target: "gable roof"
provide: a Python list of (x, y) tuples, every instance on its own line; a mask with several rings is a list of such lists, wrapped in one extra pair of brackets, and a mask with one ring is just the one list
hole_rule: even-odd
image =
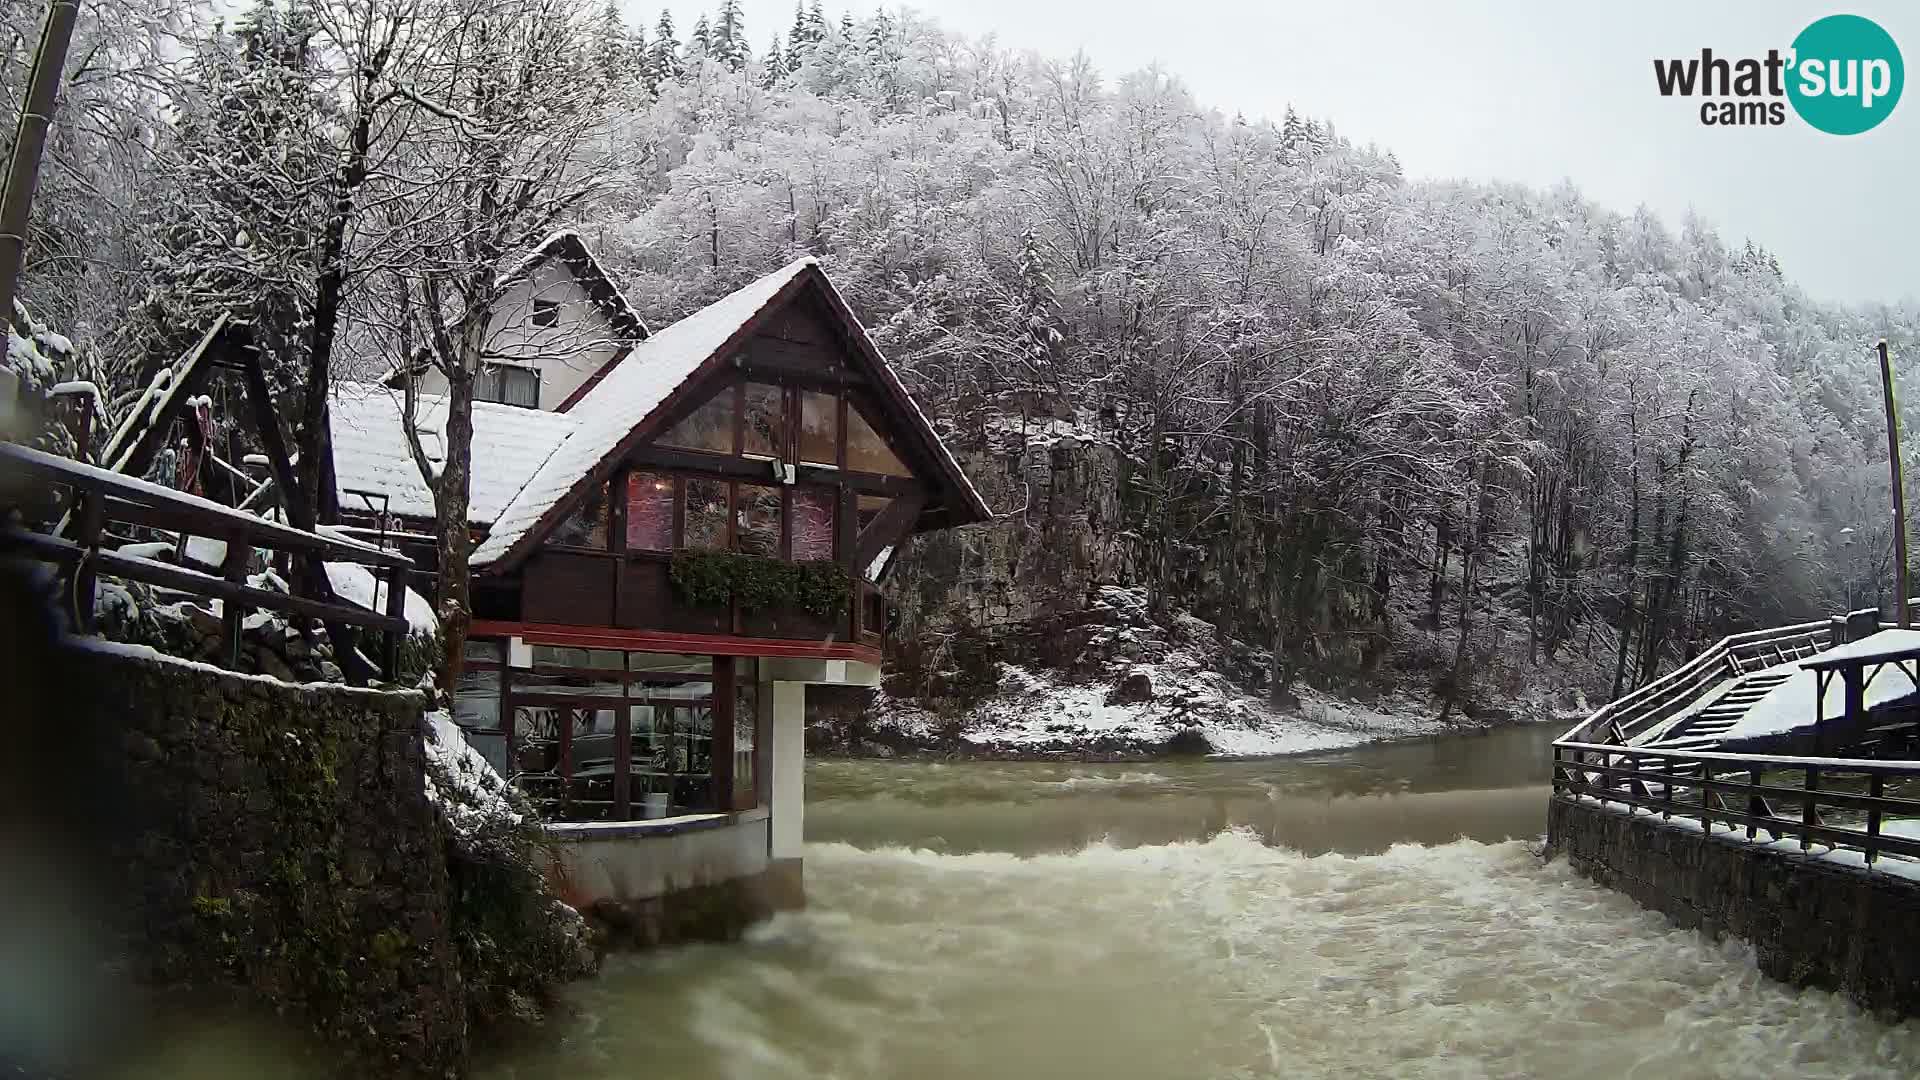
[[(433, 499), (414, 462), (405, 437), (401, 394), (371, 383), (336, 383), (329, 401), (336, 491), (343, 509), (365, 509), (365, 502), (349, 490), (379, 492), (387, 495), (386, 509), (402, 516), (431, 519), (435, 513)], [(469, 513), (471, 524), (490, 524), (574, 428), (572, 416), (501, 404), (473, 403), (473, 461)], [(444, 437), (447, 399), (442, 395), (421, 394), (416, 425), (423, 433), (423, 444), (431, 456)]]
[[(556, 231), (531, 248), (495, 280), (496, 292), (501, 293), (532, 274), (547, 261), (556, 260), (565, 265), (596, 307), (604, 313), (617, 336), (628, 341), (645, 340), (652, 333), (575, 229), (568, 228)], [(383, 385), (398, 388), (403, 366), (397, 361), (377, 380)], [(619, 364), (631, 346), (621, 350), (602, 365), (602, 370)], [(413, 364), (413, 373), (417, 375), (426, 370), (426, 361)], [(597, 370), (589, 379), (597, 379), (601, 373)], [(564, 403), (559, 411), (567, 411)]]
[(472, 565), (496, 572), (514, 565), (590, 485), (600, 482), (639, 440), (649, 435), (665, 404), (700, 381), (694, 377), (726, 364), (733, 350), (755, 331), (764, 318), (808, 287), (818, 290), (885, 398), (908, 419), (905, 433), (934, 465), (946, 490), (946, 524), (963, 524), (987, 518), (991, 513), (815, 260), (809, 256), (784, 266), (636, 344), (617, 367), (609, 364), (601, 378), (564, 415), (577, 423), (499, 515), (488, 538), (472, 553)]
[(623, 337), (644, 340), (651, 332), (576, 231), (569, 228), (557, 231), (532, 248), (496, 281), (497, 288), (504, 289), (526, 277), (549, 259), (557, 259), (567, 266), (595, 303), (605, 312), (616, 331)]

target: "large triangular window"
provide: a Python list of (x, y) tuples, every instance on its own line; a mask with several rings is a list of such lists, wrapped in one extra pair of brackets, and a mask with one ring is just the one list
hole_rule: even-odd
[(868, 421), (860, 408), (851, 404), (847, 412), (848, 425), (846, 453), (846, 465), (850, 471), (872, 473), (901, 477), (912, 477), (912, 473), (902, 462), (888, 443)]

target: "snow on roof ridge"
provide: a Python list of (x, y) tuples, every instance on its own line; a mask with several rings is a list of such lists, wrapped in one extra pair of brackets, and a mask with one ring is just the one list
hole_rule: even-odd
[(615, 447), (634, 428), (803, 271), (819, 264), (812, 256), (803, 256), (721, 297), (633, 345), (626, 358), (580, 399), (566, 415), (579, 419), (577, 425), (504, 507), (488, 537), (472, 552), (472, 564), (480, 567), (501, 557)]

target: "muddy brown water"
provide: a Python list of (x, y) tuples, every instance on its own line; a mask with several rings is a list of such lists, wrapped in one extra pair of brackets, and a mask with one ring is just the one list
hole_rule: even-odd
[(1920, 1026), (1878, 1022), (1830, 993), (1793, 991), (1760, 978), (1744, 946), (1710, 942), (1538, 858), (1552, 728), (1522, 727), (1293, 758), (1112, 764), (817, 762), (809, 767), (807, 911), (770, 920), (742, 943), (612, 957), (601, 977), (569, 990), (570, 1016), (552, 1036), (499, 1053), (481, 1073), (490, 1078), (868, 1078), (1609, 1077), (1907, 1077), (1920, 1075)]

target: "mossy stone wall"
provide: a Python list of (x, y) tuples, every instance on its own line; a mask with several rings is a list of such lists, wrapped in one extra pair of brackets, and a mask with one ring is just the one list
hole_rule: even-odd
[(118, 865), (125, 876), (128, 951), (142, 980), (160, 985), (245, 991), (311, 1034), (337, 1072), (395, 1076), (441, 1076), (465, 1071), (468, 1040), (459, 969), (450, 927), (448, 873), (442, 827), (425, 794), (420, 694), (360, 691), (333, 685), (294, 686), (156, 658), (77, 649), (73, 661), (108, 719), (122, 731), (124, 775), (116, 778), (129, 827), (122, 829)]

